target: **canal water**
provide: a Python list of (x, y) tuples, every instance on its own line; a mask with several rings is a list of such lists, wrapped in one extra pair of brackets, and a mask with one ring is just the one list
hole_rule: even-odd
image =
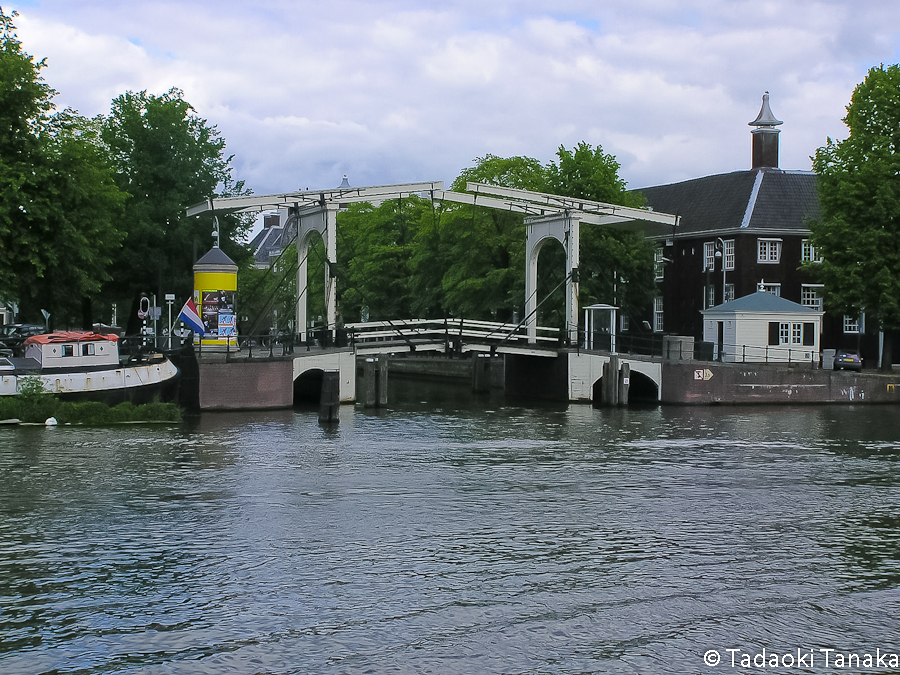
[[(587, 406), (532, 407), (447, 388), (395, 387), (387, 412), (343, 406), (338, 426), (323, 429), (312, 411), (207, 414), (178, 426), (136, 425), (107, 428), (0, 427), (0, 673), (250, 674), (361, 673), (602, 673), (893, 672), (883, 654), (900, 652), (900, 416), (896, 407), (813, 407), (594, 409)], [(871, 652), (873, 668), (861, 665)]]

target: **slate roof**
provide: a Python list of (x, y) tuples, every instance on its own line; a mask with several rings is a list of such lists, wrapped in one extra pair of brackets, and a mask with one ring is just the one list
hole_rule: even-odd
[(808, 231), (808, 222), (819, 217), (820, 211), (816, 188), (816, 176), (813, 172), (790, 171), (768, 168), (714, 175), (666, 185), (644, 188), (640, 190), (653, 210), (682, 216), (678, 234), (735, 230), (793, 233), (800, 234)]
[(207, 265), (232, 266), (237, 269), (236, 265), (219, 247), (213, 247), (195, 263), (195, 267), (198, 265)]
[(717, 306), (701, 311), (702, 314), (711, 313), (734, 312), (786, 313), (808, 312), (819, 315), (818, 311), (764, 291), (758, 291), (753, 293)]
[(250, 247), (254, 255), (254, 261), (257, 266), (268, 267), (270, 263), (271, 258), (280, 254), (283, 249), (281, 242), (283, 237), (284, 227), (280, 225), (275, 226), (271, 226), (260, 231), (250, 243)]

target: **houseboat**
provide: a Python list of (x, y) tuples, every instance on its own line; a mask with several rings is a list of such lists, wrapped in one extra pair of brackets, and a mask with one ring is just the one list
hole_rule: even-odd
[(28, 337), (24, 344), (24, 358), (0, 359), (0, 395), (12, 395), (19, 392), (19, 378), (36, 375), (43, 383), (45, 391), (66, 398), (115, 402), (125, 401), (142, 402), (158, 397), (166, 399), (171, 395), (178, 377), (178, 368), (163, 355), (151, 355), (144, 359), (121, 363), (117, 335), (86, 332), (56, 332)]

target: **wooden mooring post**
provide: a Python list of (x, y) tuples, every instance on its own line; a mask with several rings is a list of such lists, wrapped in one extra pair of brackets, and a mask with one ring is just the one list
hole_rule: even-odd
[(318, 421), (321, 423), (337, 423), (339, 420), (340, 396), (340, 372), (337, 370), (326, 370), (323, 374)]
[(363, 372), (363, 407), (385, 407), (388, 402), (388, 357), (380, 358), (367, 358), (364, 363)]

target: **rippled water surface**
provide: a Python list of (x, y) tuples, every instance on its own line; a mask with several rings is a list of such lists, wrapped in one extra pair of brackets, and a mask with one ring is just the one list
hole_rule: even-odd
[[(125, 426), (112, 429), (0, 427), (0, 673), (733, 673), (726, 650), (900, 650), (900, 410), (880, 407), (591, 409), (585, 406), (533, 408), (441, 392), (408, 392), (385, 413), (344, 406), (337, 428), (321, 428), (314, 412), (209, 414), (180, 426)], [(819, 651), (812, 667), (767, 672), (829, 672)], [(724, 657), (714, 668), (702, 661), (710, 648)]]

